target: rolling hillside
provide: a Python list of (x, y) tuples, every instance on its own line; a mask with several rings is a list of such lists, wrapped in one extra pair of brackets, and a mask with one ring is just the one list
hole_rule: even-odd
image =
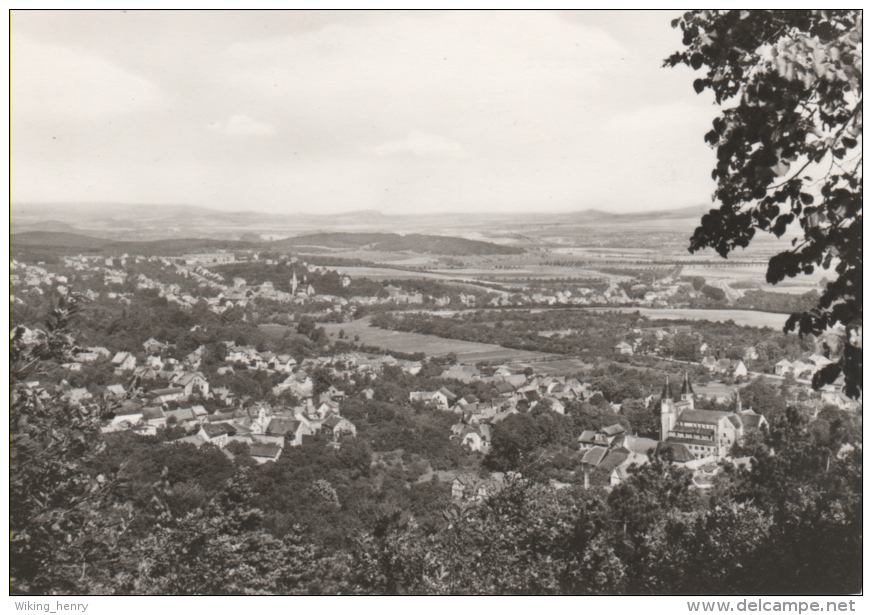
[(10, 244), (12, 248), (30, 247), (53, 248), (70, 248), (89, 251), (100, 250), (109, 244), (113, 243), (112, 240), (74, 233), (45, 231), (29, 231), (21, 233), (15, 233), (10, 236)]
[(30, 231), (10, 235), (10, 246), (12, 250), (37, 250), (62, 254), (86, 251), (113, 254), (126, 252), (144, 255), (178, 255), (195, 251), (246, 249), (257, 248), (259, 244), (248, 242), (220, 239), (200, 238), (166, 239), (147, 241), (114, 241), (109, 239), (74, 233), (64, 233), (41, 231)]
[(303, 247), (323, 247), (339, 249), (367, 249), (391, 252), (409, 251), (418, 253), (462, 256), (477, 255), (516, 254), (523, 253), (523, 249), (480, 241), (454, 237), (417, 234), (402, 235), (391, 233), (317, 233), (280, 240), (269, 244), (272, 249), (278, 250)]
[(524, 251), (517, 248), (462, 238), (412, 234), (402, 235), (387, 233), (318, 233), (269, 242), (258, 242), (211, 238), (164, 239), (147, 241), (116, 241), (82, 234), (36, 231), (30, 231), (10, 235), (10, 247), (14, 250), (40, 250), (59, 254), (84, 251), (115, 254), (124, 252), (145, 255), (177, 255), (199, 251), (260, 249), (279, 252), (314, 247), (341, 249), (370, 249), (384, 251), (406, 251), (424, 254), (466, 255), (518, 254)]

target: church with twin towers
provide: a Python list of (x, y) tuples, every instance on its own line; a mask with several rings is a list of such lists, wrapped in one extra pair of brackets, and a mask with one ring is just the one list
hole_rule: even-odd
[(675, 395), (668, 377), (661, 395), (660, 428), (660, 440), (674, 447), (683, 447), (695, 458), (714, 457), (720, 459), (729, 456), (734, 445), (742, 440), (747, 432), (768, 426), (766, 418), (750, 409), (741, 409), (741, 394), (737, 391), (735, 411), (704, 410), (695, 408), (695, 395), (688, 375), (686, 372), (679, 394)]

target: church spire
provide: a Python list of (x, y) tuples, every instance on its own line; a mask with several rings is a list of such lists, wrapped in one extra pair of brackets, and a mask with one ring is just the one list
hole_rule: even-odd
[(673, 399), (673, 395), (670, 383), (668, 374), (667, 373), (666, 382), (663, 390), (661, 394), (661, 400), (669, 399)]
[(682, 385), (681, 394), (680, 394), (683, 400), (689, 397), (693, 397), (695, 394), (693, 390), (692, 386), (689, 380), (688, 372), (685, 372), (685, 377), (684, 381)]

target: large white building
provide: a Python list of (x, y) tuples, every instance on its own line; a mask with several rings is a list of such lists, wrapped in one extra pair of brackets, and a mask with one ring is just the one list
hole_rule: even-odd
[(750, 410), (742, 410), (740, 399), (737, 392), (737, 409), (733, 412), (695, 409), (694, 391), (686, 373), (679, 397), (674, 396), (668, 378), (661, 396), (661, 441), (673, 444), (682, 444), (696, 458), (712, 456), (722, 458), (728, 455), (733, 445), (741, 440), (748, 429), (764, 427), (767, 423), (765, 417)]

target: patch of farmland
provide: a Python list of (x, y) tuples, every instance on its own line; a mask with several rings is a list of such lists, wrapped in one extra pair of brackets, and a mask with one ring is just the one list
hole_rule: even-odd
[(480, 286), (475, 278), (427, 272), (409, 271), (384, 267), (343, 267), (330, 267), (340, 274), (345, 274), (351, 277), (363, 277), (373, 280), (432, 279), (456, 286), (474, 288), (500, 294), (501, 291), (484, 286)]
[(601, 278), (610, 279), (616, 282), (631, 280), (630, 276), (614, 274), (610, 272), (603, 272), (590, 268), (565, 267), (546, 265), (524, 265), (523, 267), (504, 269), (471, 268), (465, 269), (432, 269), (448, 276), (449, 272), (455, 276), (469, 276), (483, 280), (501, 283), (508, 283), (513, 280), (530, 278), (545, 281), (554, 279), (579, 278)]
[(656, 308), (629, 307), (625, 308), (589, 308), (598, 311), (615, 311), (630, 313), (638, 312), (642, 316), (654, 320), (660, 319), (671, 320), (705, 320), (713, 322), (724, 322), (731, 320), (738, 325), (769, 328), (777, 330), (781, 330), (790, 315), (786, 314), (747, 310), (713, 309), (670, 308)]
[(499, 345), (448, 339), (431, 335), (387, 330), (370, 326), (368, 318), (346, 323), (327, 323), (322, 326), (332, 339), (338, 339), (339, 331), (344, 331), (345, 337), (353, 341), (357, 335), (361, 344), (407, 353), (423, 352), (427, 357), (443, 356), (453, 352), (461, 363), (473, 364), (481, 361), (492, 362), (512, 362), (533, 361), (555, 355), (506, 348)]
[(344, 274), (354, 278), (359, 277), (363, 277), (374, 280), (395, 279), (433, 279), (450, 281), (457, 279), (456, 276), (452, 276), (436, 273), (395, 269), (388, 267), (336, 266), (329, 268), (337, 271), (340, 275)]
[(426, 265), (432, 257), (404, 252), (390, 252), (374, 250), (352, 250), (337, 248), (331, 249), (331, 254), (337, 258), (352, 259), (374, 263), (376, 267), (380, 264), (389, 267), (393, 265), (415, 266), (420, 265)]
[(532, 362), (528, 365), (537, 373), (541, 373), (554, 376), (572, 376), (590, 369), (594, 366), (579, 359), (567, 358), (565, 359), (558, 359), (535, 362)]
[(817, 270), (811, 274), (805, 274), (792, 278), (787, 278), (776, 285), (767, 284), (765, 280), (767, 265), (740, 267), (696, 266), (684, 266), (681, 275), (689, 277), (696, 276), (701, 276), (709, 280), (722, 280), (730, 282), (736, 281), (756, 283), (760, 289), (770, 292), (798, 293), (821, 288), (820, 283), (822, 278), (827, 277), (831, 280), (835, 278), (836, 273), (823, 270)]

